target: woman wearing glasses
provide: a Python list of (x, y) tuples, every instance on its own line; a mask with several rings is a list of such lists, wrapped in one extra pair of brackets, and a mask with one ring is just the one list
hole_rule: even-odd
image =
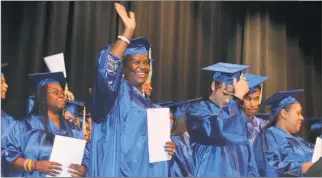
[[(58, 175), (62, 169), (61, 164), (56, 162), (49, 161), (53, 145), (55, 135), (59, 135), (76, 138), (83, 139), (82, 131), (72, 123), (64, 119), (62, 115), (63, 109), (65, 108), (66, 100), (62, 86), (64, 86), (65, 79), (62, 72), (50, 73), (30, 74), (29, 76), (33, 81), (36, 86), (36, 101), (34, 105), (34, 113), (22, 121), (16, 123), (10, 131), (10, 134), (1, 140), (6, 144), (2, 150), (2, 155), (10, 165), (10, 169), (6, 170), (9, 177), (24, 176), (44, 176), (48, 175), (53, 176)], [(89, 152), (86, 147), (83, 159), (82, 165), (78, 165), (74, 164), (70, 165), (69, 170), (72, 176), (85, 176)]]

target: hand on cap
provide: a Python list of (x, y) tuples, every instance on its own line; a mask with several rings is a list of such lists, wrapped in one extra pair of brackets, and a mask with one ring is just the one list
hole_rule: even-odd
[(133, 34), (136, 27), (136, 22), (134, 13), (131, 11), (127, 12), (126, 8), (122, 5), (118, 3), (115, 2), (114, 5), (115, 9), (120, 17), (124, 25), (125, 29), (123, 35), (124, 36), (128, 39), (130, 40), (131, 39)]
[(241, 76), (239, 81), (237, 82), (236, 78), (233, 79), (233, 84), (235, 91), (235, 96), (241, 99), (242, 100), (245, 95), (249, 92), (249, 87), (245, 77)]

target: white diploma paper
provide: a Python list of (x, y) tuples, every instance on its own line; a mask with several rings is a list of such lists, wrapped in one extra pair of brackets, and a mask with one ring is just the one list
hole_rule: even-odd
[[(58, 177), (71, 177), (70, 173), (68, 173), (68, 166), (71, 164), (77, 164), (81, 165), (84, 153), (86, 142), (85, 140), (78, 139), (56, 135), (55, 138), (50, 158), (50, 161), (57, 162), (61, 164), (62, 164), (62, 170)], [(47, 175), (47, 177), (52, 177), (48, 175)]]
[(171, 156), (165, 151), (165, 145), (167, 141), (170, 141), (170, 123), (169, 108), (150, 108), (152, 109), (147, 109), (147, 115), (148, 131), (148, 135), (149, 157), (149, 162), (151, 163), (170, 160)]
[(322, 139), (319, 137), (317, 137), (315, 146), (312, 158), (312, 162), (314, 163), (319, 160), (319, 159), (322, 155)]

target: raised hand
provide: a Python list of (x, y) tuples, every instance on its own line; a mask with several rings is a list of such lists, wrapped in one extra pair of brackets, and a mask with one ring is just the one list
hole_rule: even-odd
[(235, 91), (235, 96), (241, 99), (242, 100), (244, 96), (248, 93), (249, 89), (249, 87), (245, 77), (241, 76), (239, 81), (237, 82), (236, 78), (233, 79), (233, 84)]
[(115, 2), (114, 5), (115, 9), (120, 17), (124, 25), (125, 29), (124, 34), (123, 35), (129, 39), (131, 39), (133, 34), (136, 27), (136, 22), (134, 13), (131, 11), (127, 12), (126, 8), (122, 5), (120, 4)]

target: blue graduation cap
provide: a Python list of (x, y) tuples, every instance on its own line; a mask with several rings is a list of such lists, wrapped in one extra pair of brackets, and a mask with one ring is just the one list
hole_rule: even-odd
[(124, 56), (135, 54), (140, 54), (149, 56), (149, 59), (152, 60), (150, 56), (151, 45), (145, 37), (139, 37), (141, 38), (136, 38), (131, 40), (130, 43), (127, 48), (125, 52)]
[(233, 78), (236, 78), (238, 82), (242, 71), (250, 67), (251, 66), (235, 64), (225, 63), (220, 62), (203, 68), (201, 69), (203, 70), (212, 71), (214, 72), (213, 76), (213, 80), (216, 81), (232, 85), (233, 83)]
[(269, 78), (267, 77), (251, 74), (247, 73), (243, 75), (245, 76), (243, 77), (245, 77), (247, 82), (249, 86), (249, 93), (254, 93), (258, 91), (260, 89), (258, 88), (260, 84), (261, 84)]
[(174, 103), (164, 106), (165, 107), (169, 107), (171, 112), (174, 114), (174, 118), (175, 120), (179, 119), (179, 117), (183, 114), (184, 114), (186, 107), (187, 109), (188, 104), (199, 102), (203, 100), (203, 99), (201, 96), (200, 98), (192, 99), (184, 101)]
[(70, 101), (66, 102), (66, 111), (70, 112), (75, 118), (76, 116), (78, 123), (79, 121), (79, 126), (82, 127), (83, 122), (84, 124), (84, 118), (85, 120), (85, 122), (90, 122), (87, 119), (91, 117), (91, 115), (86, 109), (85, 113), (85, 119), (84, 117), (84, 110), (86, 107), (85, 108), (85, 103), (80, 101), (74, 100), (72, 101)]
[(76, 117), (77, 115), (78, 117), (80, 113), (81, 114), (84, 107), (85, 107), (85, 103), (84, 102), (73, 100), (75, 101), (70, 101), (66, 102), (66, 110), (72, 114), (72, 115)]
[(290, 104), (299, 103), (297, 99), (295, 99), (295, 95), (296, 96), (304, 91), (304, 89), (298, 89), (298, 90), (280, 91), (274, 94), (274, 95), (262, 102), (261, 106), (271, 105), (271, 115), (275, 118), (277, 117), (279, 112), (286, 106)]
[[(1, 64), (1, 69), (9, 65), (7, 64), (9, 63), (3, 63), (5, 64)], [(1, 75), (3, 76), (4, 75), (1, 71)]]
[[(149, 56), (149, 58), (152, 62), (151, 51), (151, 45), (145, 37), (140, 37), (138, 38), (132, 39), (125, 52), (124, 55), (125, 56), (136, 54), (140, 54)], [(112, 44), (111, 44), (107, 46), (107, 50), (108, 49), (112, 47)]]
[(42, 87), (48, 84), (55, 84), (53, 83), (60, 84), (63, 88), (65, 85), (66, 80), (63, 73), (64, 72), (55, 72), (53, 73), (49, 72), (47, 73), (39, 73), (29, 74), (28, 77), (32, 80), (33, 84), (36, 88), (35, 87), (36, 91), (41, 87)]
[(268, 113), (266, 114), (259, 113), (259, 114), (254, 115), (258, 118), (265, 119), (263, 120), (268, 120), (271, 116), (272, 115)]
[(174, 102), (172, 101), (168, 101), (159, 103), (157, 104), (163, 107), (166, 107)]

